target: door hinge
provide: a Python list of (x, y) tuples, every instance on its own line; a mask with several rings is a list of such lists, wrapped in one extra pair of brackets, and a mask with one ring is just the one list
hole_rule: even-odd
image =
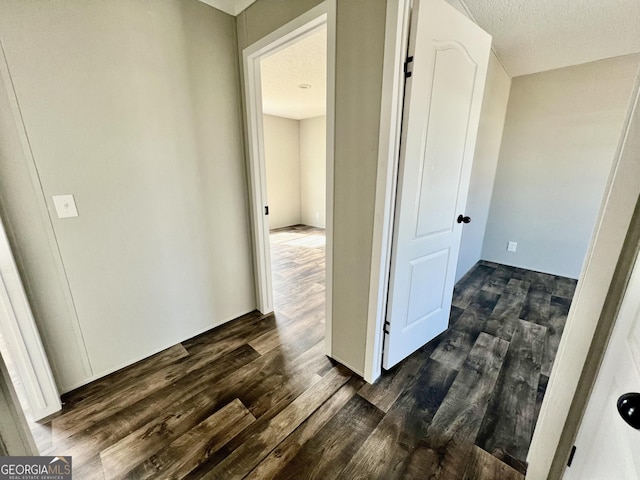
[(269, 215), (269, 206), (266, 206), (264, 207), (265, 215)]
[(412, 72), (410, 71), (409, 70), (409, 64), (413, 62), (413, 56), (408, 56), (404, 64), (404, 72), (405, 78), (408, 78), (412, 76)]
[(570, 467), (572, 463), (576, 451), (576, 447), (575, 444), (572, 448), (567, 464), (568, 467)]

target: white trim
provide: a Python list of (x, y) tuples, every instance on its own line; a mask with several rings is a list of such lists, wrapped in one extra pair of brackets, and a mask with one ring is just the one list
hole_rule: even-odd
[(333, 242), (334, 220), (334, 184), (335, 120), (335, 92), (336, 48), (336, 0), (327, 0), (325, 4), (327, 9), (327, 61), (326, 108), (326, 208), (325, 233), (326, 237), (325, 258), (325, 354), (331, 356), (333, 351), (332, 345), (333, 270)]
[(365, 356), (364, 379), (371, 384), (381, 375), (383, 346), (383, 326), (386, 315), (396, 189), (397, 182), (404, 87), (404, 76), (402, 68), (407, 54), (411, 0), (389, 0), (387, 4), (380, 125), (376, 190), (370, 280)]
[(0, 221), (0, 328), (12, 361), (22, 384), (28, 402), (29, 413), (34, 420), (40, 420), (60, 410), (61, 406), (60, 396), (56, 386), (55, 381), (19, 276), (2, 223)]
[(244, 49), (242, 53), (245, 89), (248, 153), (248, 173), (251, 219), (253, 230), (254, 267), (256, 283), (256, 307), (262, 314), (273, 312), (273, 303), (268, 220), (264, 213), (264, 208), (267, 204), (266, 179), (264, 156), (264, 148), (261, 88), (259, 63), (261, 58), (268, 56), (313, 33), (323, 25), (327, 24), (327, 109), (326, 114), (327, 136), (326, 225), (326, 270), (325, 293), (326, 315), (325, 321), (326, 337), (325, 342), (327, 355), (331, 355), (331, 325), (333, 242), (333, 181), (335, 110), (335, 0), (327, 0)]

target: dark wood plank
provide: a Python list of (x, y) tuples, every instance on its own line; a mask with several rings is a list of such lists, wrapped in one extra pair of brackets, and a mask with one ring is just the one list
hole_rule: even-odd
[(107, 479), (99, 455), (95, 455), (88, 458), (80, 458), (72, 457), (72, 477), (76, 479), (97, 480), (103, 480)]
[(549, 315), (549, 309), (551, 298), (551, 293), (547, 292), (548, 288), (545, 284), (539, 282), (535, 284), (533, 282), (529, 288), (529, 289), (520, 313), (519, 318), (525, 320), (545, 326), (547, 323)]
[(189, 355), (188, 351), (182, 345), (178, 344), (148, 358), (88, 384), (62, 396), (64, 412), (76, 407), (85, 406), (98, 401), (108, 402), (117, 399), (121, 389), (146, 377), (164, 368)]
[(418, 380), (417, 375), (419, 372), (429, 360), (429, 356), (433, 353), (446, 333), (443, 333), (434, 339), (404, 360), (400, 364), (388, 371), (384, 371), (380, 378), (373, 384), (367, 384), (362, 387), (358, 394), (386, 413), (402, 393), (412, 389)]
[(453, 326), (456, 322), (460, 317), (464, 311), (464, 309), (457, 307), (453, 305), (452, 304), (451, 311), (449, 318), (449, 326)]
[(554, 292), (552, 292), (554, 296), (561, 297), (569, 299), (573, 299), (577, 285), (577, 280), (569, 278), (557, 276), (556, 279), (556, 283)]
[(496, 305), (492, 311), (485, 325), (484, 330), (488, 334), (510, 341), (517, 324), (517, 320), (524, 304), (530, 285), (528, 281), (514, 279), (510, 279), (507, 283)]
[[(256, 432), (247, 438), (244, 442), (210, 470), (203, 474), (201, 478), (208, 479), (221, 479), (225, 480), (244, 477), (278, 445), (342, 386), (348, 381), (351, 375), (343, 369), (336, 367), (309, 389), (299, 396), (277, 415), (267, 423), (266, 428)], [(201, 471), (194, 474), (199, 475)]]
[(492, 395), (491, 401), (475, 443), (495, 456), (503, 457), (504, 452), (519, 460), (525, 461), (533, 432), (535, 417), (536, 400), (541, 366), (546, 335), (546, 328), (520, 319), (506, 355), (503, 367)]
[(350, 460), (340, 475), (340, 478), (357, 479), (381, 479), (390, 480), (398, 478), (405, 472), (407, 462), (411, 454), (417, 447), (421, 438), (425, 436), (429, 425), (440, 404), (447, 393), (457, 374), (455, 370), (433, 359), (423, 365), (411, 389), (406, 389), (400, 397), (391, 407), (379, 424)]
[(53, 420), (54, 440), (63, 444), (74, 443), (81, 451), (95, 453), (121, 438), (127, 433), (140, 427), (157, 416), (154, 412), (163, 411), (174, 402), (186, 396), (188, 391), (193, 396), (199, 391), (208, 387), (210, 383), (238, 372), (244, 365), (250, 365), (249, 372), (261, 367), (252, 361), (262, 358), (250, 346), (243, 345), (214, 363), (209, 362), (206, 357), (189, 356), (150, 376), (143, 381), (135, 382), (121, 392), (126, 395), (117, 403), (106, 403), (98, 402), (82, 409), (74, 410)]
[[(325, 347), (322, 338), (322, 333), (318, 333), (318, 343), (297, 357), (291, 363), (270, 362), (268, 366), (259, 372), (254, 379), (243, 382), (242, 392), (238, 390), (236, 395), (241, 399), (254, 416), (259, 417), (272, 408), (279, 402), (293, 392), (302, 393), (320, 378), (316, 372), (325, 367), (332, 367), (332, 364), (324, 354)], [(315, 325), (314, 330), (323, 330), (320, 325)]]
[(216, 392), (202, 391), (195, 395), (174, 403), (154, 420), (144, 425), (102, 451), (100, 455), (104, 469), (111, 474), (117, 476), (122, 475), (158, 452), (171, 443), (194, 429), (210, 414), (210, 418), (221, 419), (215, 414), (224, 410), (225, 415), (236, 417), (240, 423), (247, 417), (249, 422), (255, 419), (239, 400), (234, 400), (218, 410), (220, 394)]
[(505, 289), (508, 283), (511, 278), (511, 273), (507, 270), (494, 267), (494, 271), (485, 281), (481, 288), (484, 292), (485, 291), (491, 292), (497, 294), (501, 294)]
[(362, 385), (363, 381), (358, 379), (352, 378), (330, 398), (291, 434), (282, 442), (246, 476), (244, 480), (272, 480), (310, 439), (314, 437), (347, 403), (357, 392)]
[(545, 291), (545, 293), (552, 294), (556, 289), (556, 277), (555, 275), (538, 272), (531, 272), (531, 282), (532, 286), (536, 287)]
[(541, 373), (539, 380), (537, 391), (535, 412), (534, 425), (538, 418), (541, 410), (542, 404), (546, 391), (548, 385), (549, 377)]
[(524, 475), (512, 468), (475, 445), (471, 450), (470, 458), (462, 480), (491, 480), (499, 478), (505, 480), (524, 480)]
[[(141, 480), (145, 479), (160, 478), (166, 479), (173, 478), (182, 478), (201, 464), (213, 453), (217, 451), (242, 430), (256, 420), (240, 401), (236, 399), (212, 415), (153, 455), (149, 456), (146, 460), (131, 471), (126, 470), (128, 477)], [(110, 473), (124, 470), (122, 465), (115, 464), (113, 470), (106, 468)]]
[(356, 395), (311, 439), (304, 446), (292, 460), (274, 477), (279, 480), (297, 480), (301, 478), (324, 480), (332, 480), (338, 478), (343, 467), (367, 438), (385, 414), (361, 397)]
[(495, 270), (495, 268), (485, 265), (477, 265), (454, 287), (453, 305), (465, 309), (474, 301), (488, 278), (492, 275)]
[(547, 340), (542, 363), (541, 372), (543, 375), (550, 376), (552, 367), (556, 356), (568, 314), (571, 303), (571, 299), (561, 297), (551, 296), (548, 317), (545, 323), (547, 330)]
[(476, 340), (485, 327), (486, 322), (497, 302), (500, 296), (491, 292), (479, 291), (477, 296), (452, 327), (444, 335), (438, 346), (432, 354), (431, 358), (451, 366), (455, 369), (460, 369), (472, 348)]
[(508, 348), (510, 344), (503, 340), (481, 332), (462, 368), (448, 392), (432, 421), (427, 434), (431, 439), (429, 443), (433, 449), (438, 449), (445, 445), (454, 438), (459, 438), (465, 441), (475, 439), (485, 413)]

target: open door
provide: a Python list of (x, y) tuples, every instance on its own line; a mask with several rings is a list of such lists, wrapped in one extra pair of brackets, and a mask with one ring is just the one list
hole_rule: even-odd
[(388, 369), (432, 339), (448, 327), (457, 261), (463, 225), (470, 220), (464, 214), (490, 52), (491, 36), (443, 0), (416, 0), (412, 14), (402, 139), (392, 254), (387, 320), (385, 324), (383, 367)]
[[(576, 449), (564, 476), (565, 480), (635, 480), (640, 478), (640, 392), (640, 329), (640, 266), (637, 260), (629, 283), (591, 395), (575, 443)], [(618, 408), (618, 403), (622, 396), (631, 393), (635, 394), (627, 397), (626, 402)], [(630, 423), (625, 422), (624, 415)]]
[(5, 340), (7, 348), (18, 374), (24, 394), (29, 405), (27, 413), (32, 420), (39, 420), (52, 414), (61, 409), (60, 397), (29, 305), (14, 261), (2, 223), (0, 221), (0, 329)]

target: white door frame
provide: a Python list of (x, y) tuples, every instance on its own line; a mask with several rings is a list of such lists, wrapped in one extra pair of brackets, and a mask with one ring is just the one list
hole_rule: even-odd
[(325, 352), (331, 356), (332, 314), (333, 207), (334, 124), (335, 82), (335, 0), (327, 0), (242, 50), (248, 146), (248, 174), (250, 197), (250, 208), (253, 233), (254, 265), (256, 284), (256, 297), (257, 309), (264, 314), (273, 312), (273, 298), (268, 219), (263, 210), (267, 204), (266, 172), (265, 167), (262, 102), (260, 69), (260, 59), (278, 51), (313, 33), (326, 24), (327, 28), (326, 153), (326, 266), (325, 293)]
[(376, 187), (370, 279), (365, 351), (364, 379), (371, 384), (382, 374), (383, 328), (386, 317), (390, 270), (395, 206), (395, 194), (397, 185), (400, 150), (400, 143), (405, 79), (403, 69), (408, 47), (411, 0), (388, 0), (386, 16), (383, 73)]
[(4, 338), (12, 362), (16, 369), (29, 404), (30, 416), (35, 420), (40, 420), (60, 410), (61, 406), (60, 396), (25, 293), (13, 258), (2, 222), (0, 222), (0, 330)]
[[(609, 181), (602, 202), (601, 211), (581, 273), (578, 287), (569, 314), (527, 460), (529, 464), (527, 479), (546, 479), (549, 472), (598, 321), (638, 196), (637, 179), (640, 173), (633, 170), (639, 165), (632, 157), (640, 152), (640, 125), (635, 125), (635, 130), (629, 127), (632, 115), (640, 116), (638, 103), (640, 83), (640, 76), (633, 90), (635, 110), (631, 110), (621, 133), (625, 133), (618, 148)], [(373, 383), (381, 374), (383, 329), (386, 315), (392, 234), (399, 152), (399, 134), (402, 117), (401, 101), (404, 89), (403, 67), (408, 39), (407, 19), (413, 0), (388, 0), (384, 58), (377, 185), (375, 203), (373, 244), (370, 281), (364, 375), (366, 381)]]

